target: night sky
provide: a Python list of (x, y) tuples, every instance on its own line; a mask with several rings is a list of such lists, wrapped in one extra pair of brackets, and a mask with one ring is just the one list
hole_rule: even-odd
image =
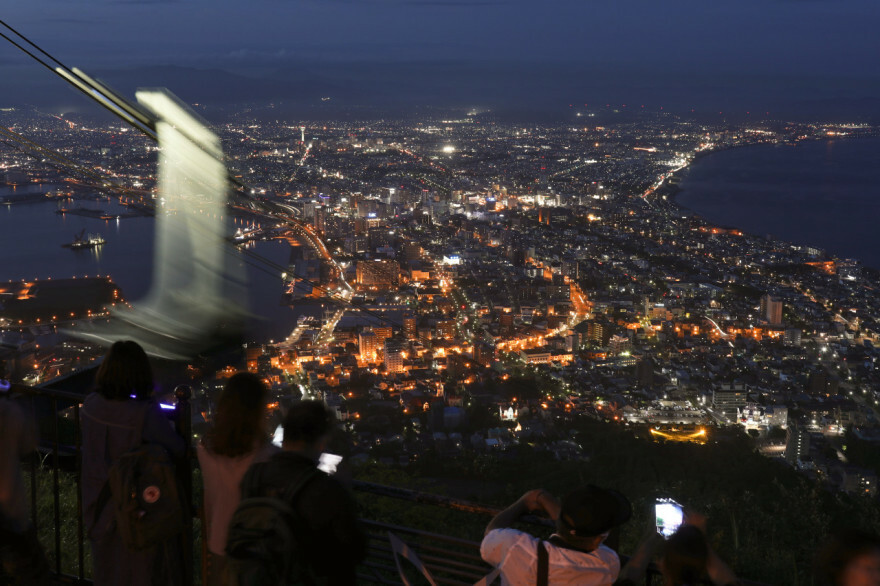
[[(825, 97), (847, 92), (860, 99), (871, 94), (880, 77), (880, 3), (875, 0), (542, 0), (191, 0), (169, 1), (133, 0), (5, 0), (1, 17), (68, 63), (87, 69), (127, 69), (151, 64), (220, 69), (254, 77), (294, 63), (319, 68), (323, 65), (365, 61), (374, 64), (428, 61), (494, 65), (515, 64), (521, 68), (562, 67), (552, 75), (563, 78), (566, 65), (598, 68), (628, 78), (621, 100), (644, 75), (684, 76), (691, 81), (729, 76), (791, 76), (808, 81), (803, 92), (818, 91)], [(5, 45), (0, 51), (0, 65), (12, 72), (25, 58)], [(830, 78), (846, 80), (835, 94)]]

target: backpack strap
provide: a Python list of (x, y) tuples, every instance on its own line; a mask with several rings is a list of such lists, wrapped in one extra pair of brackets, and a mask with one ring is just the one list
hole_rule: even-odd
[(311, 468), (300, 475), (295, 484), (292, 484), (287, 487), (282, 494), (283, 501), (290, 503), (293, 506), (298, 495), (301, 491), (320, 471), (316, 468)]
[[(101, 492), (98, 493), (98, 498), (95, 502), (95, 515), (89, 524), (89, 528), (86, 534), (91, 538), (99, 519), (110, 501), (110, 478), (109, 474), (101, 487)], [(110, 454), (110, 427), (104, 427), (104, 454)], [(105, 457), (108, 470), (111, 463), (109, 458)]]
[(537, 573), (536, 580), (537, 586), (548, 586), (549, 574), (549, 556), (545, 546), (543, 540), (539, 540), (537, 548)]
[(252, 465), (246, 473), (242, 481), (241, 488), (241, 499), (252, 498), (261, 496), (262, 485), (262, 481), (264, 474), (264, 468), (268, 462), (259, 462)]
[(145, 444), (144, 437), (144, 431), (146, 427), (146, 422), (152, 403), (148, 401), (145, 403), (145, 407), (140, 416), (136, 421), (135, 429), (136, 433), (136, 444), (132, 448)]
[(95, 514), (87, 531), (87, 536), (91, 538), (96, 525), (108, 503), (110, 498), (109, 478), (104, 483), (98, 496), (96, 502)]

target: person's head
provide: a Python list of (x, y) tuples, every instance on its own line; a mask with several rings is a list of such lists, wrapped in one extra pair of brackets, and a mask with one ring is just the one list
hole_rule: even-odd
[(112, 400), (145, 399), (151, 396), (153, 389), (153, 373), (147, 356), (142, 347), (133, 341), (117, 341), (110, 348), (97, 371), (95, 380), (97, 391), (107, 399)]
[(283, 446), (285, 450), (305, 452), (316, 457), (322, 452), (335, 426), (335, 416), (321, 401), (305, 400), (292, 404), (289, 408), (283, 422)]
[(241, 372), (234, 375), (228, 380), (219, 397), (216, 407), (213, 426), (207, 435), (207, 445), (216, 454), (229, 457), (236, 457), (247, 453), (268, 440), (265, 425), (265, 410), (267, 391), (261, 379), (255, 375), (247, 372)]
[(704, 578), (709, 555), (709, 547), (705, 536), (699, 528), (693, 525), (682, 525), (665, 543), (662, 551), (663, 555), (660, 563), (660, 567), (666, 584), (670, 586), (676, 586), (688, 584), (697, 584)]
[(600, 488), (593, 485), (588, 485), (568, 493), (562, 500), (560, 513), (556, 523), (557, 534), (572, 547), (590, 552), (600, 546), (613, 528), (627, 521), (632, 514), (632, 507), (628, 500), (619, 492)]
[(880, 539), (877, 535), (862, 531), (850, 529), (835, 533), (819, 551), (816, 557), (816, 585), (821, 586), (880, 586)]

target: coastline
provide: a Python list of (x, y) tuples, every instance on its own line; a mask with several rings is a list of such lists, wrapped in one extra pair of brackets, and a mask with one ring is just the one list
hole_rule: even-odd
[(834, 137), (822, 136), (809, 137), (797, 140), (794, 145), (789, 142), (775, 143), (769, 140), (724, 146), (697, 152), (688, 164), (672, 173), (654, 190), (653, 194), (666, 196), (665, 201), (677, 207), (682, 210), (697, 216), (702, 217), (699, 213), (678, 202), (676, 197), (682, 190), (679, 183), (689, 173), (696, 162), (713, 155), (734, 150), (739, 150), (768, 145), (777, 145), (798, 146), (802, 143), (813, 143), (832, 140), (848, 142), (858, 140), (880, 138), (880, 128), (872, 128), (869, 133)]
[[(816, 136), (799, 140), (794, 143), (783, 141), (764, 141), (726, 146), (696, 153), (685, 166), (672, 174), (654, 191), (653, 195), (663, 197), (663, 202), (683, 214), (719, 227), (736, 229), (753, 237), (789, 245), (814, 247), (823, 251), (826, 257), (840, 259), (855, 258), (865, 267), (880, 267), (880, 253), (874, 255), (870, 249), (867, 254), (862, 254), (862, 250), (840, 250), (853, 247), (841, 245), (842, 240), (835, 241), (835, 233), (850, 232), (850, 226), (842, 227), (840, 218), (831, 213), (822, 213), (822, 219), (828, 223), (820, 229), (806, 229), (804, 225), (817, 222), (816, 218), (808, 216), (807, 208), (818, 206), (819, 198), (837, 204), (836, 199), (840, 194), (829, 188), (822, 198), (810, 197), (810, 188), (822, 189), (821, 184), (809, 185), (803, 188), (771, 181), (766, 183), (767, 191), (780, 197), (766, 197), (768, 214), (761, 214), (752, 210), (757, 215), (765, 215), (772, 218), (775, 208), (785, 205), (790, 205), (792, 214), (802, 213), (800, 218), (793, 217), (785, 225), (785, 229), (770, 227), (757, 228), (742, 219), (725, 221), (717, 219), (719, 214), (726, 215), (727, 207), (734, 216), (741, 215), (755, 206), (756, 193), (764, 186), (760, 181), (755, 182), (756, 192), (747, 192), (734, 182), (726, 203), (723, 198), (712, 201), (711, 193), (703, 196), (717, 208), (715, 214), (691, 206), (682, 202), (681, 194), (685, 192), (700, 193), (682, 185), (694, 170), (698, 161), (704, 161), (706, 157), (728, 151), (746, 151), (748, 147), (773, 146), (806, 146), (817, 143), (844, 143), (848, 145), (867, 139), (880, 140), (880, 129), (870, 128), (865, 132), (850, 136)], [(832, 205), (832, 213), (836, 208), (846, 209), (848, 204), (845, 193), (839, 205)], [(849, 242), (858, 242), (861, 232), (854, 230)], [(835, 159), (830, 162), (836, 166), (843, 165), (844, 159)], [(729, 198), (742, 196), (741, 203), (732, 203)], [(791, 226), (799, 226), (799, 231), (796, 235), (791, 233)], [(719, 185), (726, 184), (726, 178), (721, 174)], [(868, 205), (874, 206), (880, 203), (872, 199)], [(719, 165), (718, 173), (724, 173), (723, 165)], [(806, 192), (806, 199), (796, 200)], [(855, 172), (857, 183), (861, 175)], [(807, 159), (814, 154), (808, 153)], [(784, 233), (777, 235), (777, 230)]]
[[(674, 204), (684, 210), (693, 211), (677, 202), (675, 196), (682, 190), (678, 185), (683, 177), (691, 171), (691, 167), (698, 161), (716, 154), (736, 150), (746, 149), (770, 144), (779, 145), (798, 146), (802, 143), (813, 143), (832, 140), (837, 140), (849, 142), (874, 138), (880, 138), (880, 128), (871, 128), (868, 133), (842, 136), (814, 136), (798, 139), (794, 145), (790, 142), (776, 143), (770, 140), (729, 145), (697, 152), (688, 164), (672, 173), (654, 190), (655, 194), (659, 192), (667, 197), (666, 201)], [(673, 179), (677, 180), (675, 185), (668, 185)]]

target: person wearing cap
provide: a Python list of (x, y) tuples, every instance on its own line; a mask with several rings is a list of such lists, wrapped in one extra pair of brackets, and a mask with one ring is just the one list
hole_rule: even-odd
[[(613, 528), (627, 521), (632, 513), (631, 504), (620, 492), (589, 485), (572, 491), (560, 501), (548, 492), (540, 489), (530, 491), (492, 519), (486, 528), (481, 547), (481, 556), (487, 562), (499, 568), (502, 585), (551, 584), (610, 585), (616, 580), (620, 569), (620, 561), (617, 554), (603, 543)], [(543, 512), (556, 522), (556, 532), (546, 541), (510, 527), (517, 519), (530, 512)], [(546, 578), (539, 576), (539, 565)]]

